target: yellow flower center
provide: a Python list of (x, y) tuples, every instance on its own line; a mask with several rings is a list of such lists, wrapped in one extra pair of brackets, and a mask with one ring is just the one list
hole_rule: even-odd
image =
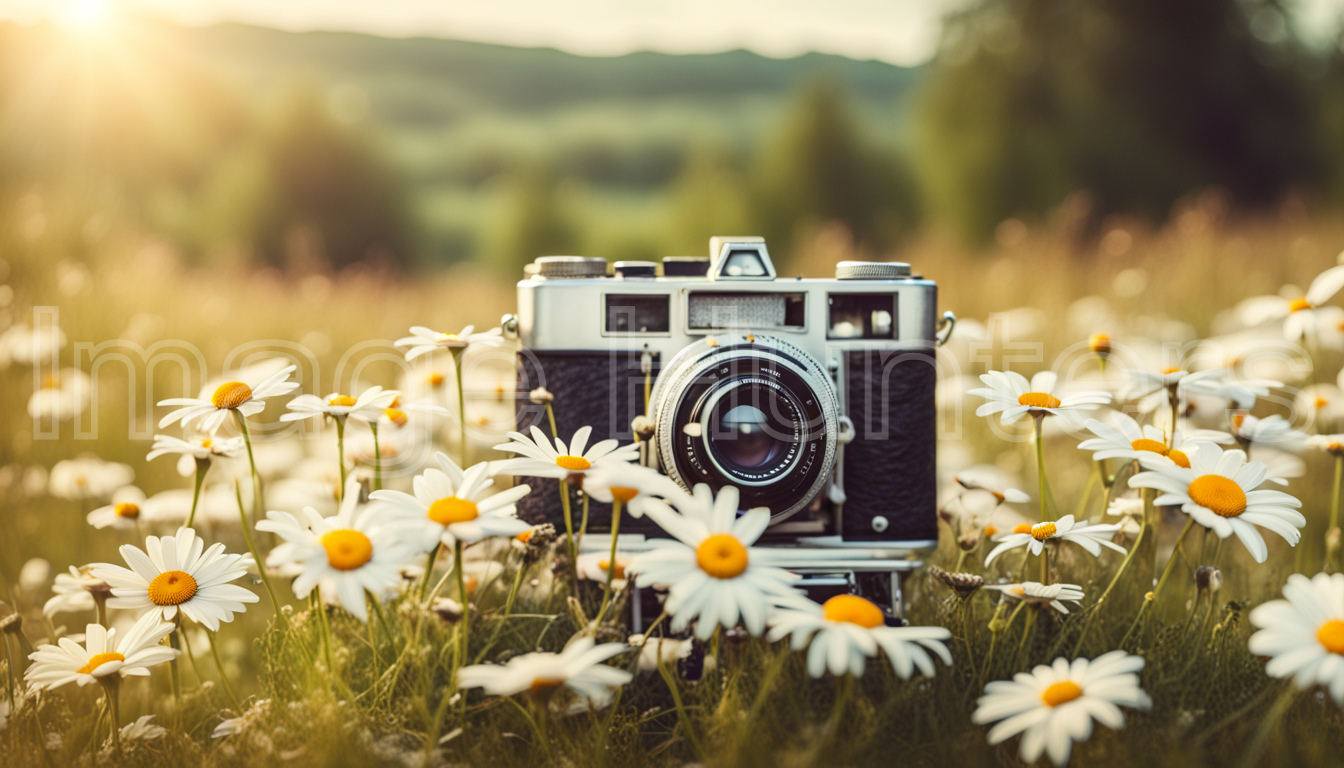
[(598, 564), (600, 570), (604, 572), (612, 572), (612, 577), (618, 579), (624, 579), (626, 576), (626, 570), (624, 565), (618, 561), (613, 572), (610, 560), (601, 560)]
[(118, 517), (134, 519), (139, 517), (140, 510), (137, 504), (127, 502), (117, 504), (114, 509), (115, 513)]
[(161, 573), (152, 580), (148, 587), (148, 596), (152, 603), (159, 606), (175, 606), (183, 603), (190, 599), (196, 594), (198, 587), (196, 580), (188, 573), (178, 570), (172, 570)]
[(1301, 297), (1290, 302), (1289, 307), (1290, 314), (1296, 312), (1312, 308), (1313, 305), (1304, 297)]
[(1329, 405), (1329, 400), (1321, 396), (1317, 396), (1314, 400), (1314, 406), (1317, 410), (1325, 407)]
[(1012, 529), (1012, 533), (1017, 534), (1028, 534), (1032, 533), (1032, 526), (1026, 523), (1022, 523), (1017, 525)]
[(1238, 484), (1231, 479), (1218, 475), (1202, 475), (1190, 483), (1188, 490), (1191, 499), (1197, 504), (1210, 510), (1223, 517), (1236, 517), (1242, 514), (1247, 506), (1246, 494)]
[(592, 466), (591, 462), (582, 456), (565, 455), (556, 456), (555, 462), (558, 466), (572, 472), (589, 470)]
[(388, 408), (383, 410), (383, 414), (387, 419), (398, 427), (403, 426), (407, 423), (407, 415), (402, 411), (390, 408)]
[(997, 534), (998, 530), (996, 526), (992, 525), (987, 525), (984, 529), (984, 535), (991, 537)]
[(357, 398), (347, 395), (337, 395), (329, 399), (328, 405), (332, 406), (353, 407), (357, 402)]
[(1145, 451), (1157, 453), (1161, 455), (1167, 455), (1168, 451), (1166, 445), (1159, 441), (1145, 438), (1136, 440), (1131, 443), (1131, 449), (1138, 451)]
[(435, 372), (430, 374), (426, 379), (426, 383), (433, 387), (441, 386), (444, 383), (445, 377), (440, 373)]
[(50, 374), (44, 377), (41, 387), (45, 389), (60, 389), (60, 381), (59, 377), (53, 374)]
[(94, 670), (106, 663), (114, 661), (125, 661), (124, 655), (117, 652), (106, 652), (97, 654), (91, 656), (87, 664), (77, 670), (77, 674), (92, 674)]
[(1019, 405), (1027, 406), (1033, 408), (1057, 408), (1061, 406), (1061, 401), (1049, 393), (1033, 392), (1029, 392), (1022, 395), (1018, 398)]
[(1164, 375), (1168, 375), (1180, 372), (1182, 369), (1178, 367), (1168, 367), (1161, 370)]
[(529, 692), (535, 694), (560, 686), (564, 683), (564, 679), (552, 678), (544, 678), (540, 677), (533, 680), (529, 688)]
[(1081, 697), (1083, 692), (1080, 686), (1072, 681), (1066, 680), (1052, 684), (1043, 691), (1041, 695), (1042, 701), (1048, 706), (1054, 708), (1077, 699)]
[(204, 439), (200, 442), (201, 447), (209, 449), (213, 446), (213, 439)]
[(1095, 353), (1101, 355), (1108, 354), (1112, 348), (1110, 336), (1101, 332), (1092, 336), (1089, 341), (1090, 349)]
[(1039, 541), (1043, 541), (1055, 535), (1058, 530), (1054, 522), (1044, 522), (1032, 526), (1030, 533), (1035, 540)]
[(712, 577), (720, 579), (729, 579), (737, 577), (748, 568), (748, 551), (734, 536), (724, 533), (707, 536), (696, 548), (696, 558), (698, 567)]
[(1336, 619), (1331, 619), (1322, 624), (1316, 634), (1317, 639), (1326, 650), (1333, 654), (1344, 655), (1344, 620)]
[(233, 409), (251, 399), (253, 394), (250, 386), (242, 382), (234, 381), (222, 384), (216, 389), (211, 398), (211, 402), (216, 408), (227, 409)]
[(611, 486), (609, 489), (614, 499), (624, 504), (629, 502), (637, 496), (639, 492), (638, 489), (626, 487)]
[(884, 619), (881, 609), (873, 603), (859, 596), (848, 594), (841, 594), (828, 599), (823, 605), (823, 617), (829, 621), (855, 624), (867, 628), (874, 628), (884, 625)]
[(1166, 455), (1177, 465), (1183, 468), (1190, 468), (1191, 465), (1188, 456), (1183, 452), (1177, 449), (1171, 449)]
[(430, 505), (427, 517), (440, 525), (447, 526), (458, 523), (468, 522), (477, 518), (479, 513), (475, 502), (451, 496), (436, 500)]
[(529, 529), (513, 537), (518, 541), (525, 544), (529, 542), (531, 537), (533, 533), (533, 529)]
[(359, 531), (348, 529), (341, 529), (328, 532), (321, 537), (321, 543), (326, 551), (329, 565), (336, 570), (345, 571), (358, 569), (370, 561), (373, 553), (372, 543), (366, 535)]

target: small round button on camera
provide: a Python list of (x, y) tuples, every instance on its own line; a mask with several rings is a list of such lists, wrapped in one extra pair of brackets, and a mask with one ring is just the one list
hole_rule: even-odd
[(889, 526), (889, 521), (884, 516), (878, 516), (873, 517), (871, 523), (873, 531), (880, 533), (885, 532)]

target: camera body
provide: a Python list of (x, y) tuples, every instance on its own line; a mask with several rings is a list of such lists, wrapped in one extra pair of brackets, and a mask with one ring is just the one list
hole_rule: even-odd
[[(535, 424), (550, 435), (546, 406), (531, 402), (528, 393), (541, 386), (554, 395), (554, 418), (562, 440), (584, 425), (593, 427), (592, 439), (641, 440), (642, 460), (688, 488), (697, 483), (740, 488), (742, 509), (768, 506), (773, 519), (759, 545), (778, 547), (779, 564), (804, 574), (811, 589), (863, 592), (899, 612), (900, 574), (918, 566), (918, 553), (936, 545), (936, 348), (940, 341), (936, 285), (896, 262), (841, 262), (833, 279), (778, 278), (761, 237), (714, 237), (708, 258), (669, 257), (662, 262), (617, 262), (612, 276), (604, 259), (563, 256), (538, 258), (518, 285), (518, 312), (503, 323), (520, 340), (517, 424), (523, 432)], [(522, 518), (564, 526), (557, 488), (546, 482), (518, 503)], [(625, 518), (619, 533), (623, 551), (639, 551), (664, 534), (649, 520)], [(585, 544), (608, 547), (599, 533), (610, 531), (610, 507), (592, 501)], [(643, 435), (631, 425), (641, 415)]]

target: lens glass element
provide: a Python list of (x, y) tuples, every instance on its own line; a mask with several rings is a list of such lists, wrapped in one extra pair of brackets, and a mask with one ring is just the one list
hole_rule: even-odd
[(798, 445), (803, 432), (797, 403), (790, 394), (776, 386), (762, 383), (745, 383), (731, 388), (713, 404), (708, 415), (706, 441), (714, 462), (738, 481), (753, 482), (771, 481), (787, 470), (798, 456)]

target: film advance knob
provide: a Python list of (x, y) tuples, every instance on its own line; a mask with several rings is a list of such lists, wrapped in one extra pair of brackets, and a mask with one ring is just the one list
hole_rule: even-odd
[(894, 262), (843, 261), (836, 266), (836, 278), (840, 280), (865, 280), (901, 279), (912, 277), (911, 267), (908, 263)]
[(582, 278), (605, 277), (607, 273), (608, 264), (605, 259), (597, 257), (563, 256), (546, 256), (537, 258), (535, 262), (537, 269), (536, 276), (544, 278)]

